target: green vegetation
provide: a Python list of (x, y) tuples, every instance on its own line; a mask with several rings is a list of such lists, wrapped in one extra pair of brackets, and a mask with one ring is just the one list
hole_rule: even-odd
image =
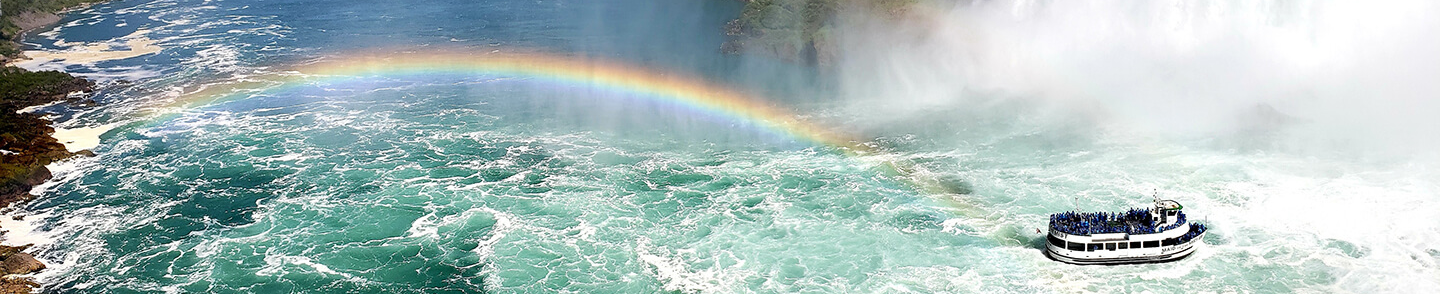
[(15, 56), (21, 52), (16, 43), (8, 40), (0, 40), (0, 56), (4, 56), (8, 57)]
[(0, 113), (0, 117), (31, 105), (47, 103), (34, 100), (44, 99), (48, 96), (67, 94), (62, 91), (67, 90), (75, 77), (65, 73), (56, 71), (31, 72), (15, 67), (0, 68)]
[(726, 52), (735, 53), (746, 49), (769, 53), (784, 59), (811, 64), (828, 64), (833, 57), (835, 42), (833, 34), (836, 16), (840, 11), (849, 9), (878, 12), (892, 16), (898, 16), (907, 8), (915, 4), (918, 0), (755, 0), (747, 3), (739, 17), (728, 25), (727, 34), (734, 37), (721, 48)]

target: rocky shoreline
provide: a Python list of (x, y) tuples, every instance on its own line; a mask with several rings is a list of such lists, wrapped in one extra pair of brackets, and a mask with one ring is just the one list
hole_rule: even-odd
[[(50, 126), (51, 122), (38, 113), (19, 112), (26, 107), (64, 101), (83, 104), (83, 95), (72, 95), (72, 93), (91, 93), (95, 84), (91, 81), (55, 71), (33, 72), (14, 67), (0, 68), (0, 208), (35, 198), (29, 192), (34, 187), (50, 179), (52, 175), (46, 165), (81, 154), (94, 155), (87, 150), (73, 153), (66, 150), (66, 146), (51, 136), (55, 130)], [(5, 274), (0, 280), (0, 293), (29, 293), (32, 288), (39, 286), (33, 280), (15, 275), (24, 275), (46, 268), (31, 255), (23, 252), (30, 245), (14, 246), (0, 246), (0, 274)]]
[[(94, 105), (93, 101), (85, 98), (94, 90), (95, 82), (56, 71), (33, 72), (7, 65), (10, 61), (23, 58), (16, 40), (27, 31), (51, 25), (60, 20), (59, 15), (70, 9), (87, 6), (97, 0), (55, 0), (51, 1), (29, 1), (24, 3), (35, 7), (28, 7), (12, 1), (5, 1), (3, 17), (0, 21), (4, 38), (0, 42), (0, 62), (5, 64), (0, 69), (0, 206), (9, 209), (11, 205), (33, 199), (29, 191), (53, 177), (46, 165), (78, 155), (94, 155), (87, 150), (72, 153), (53, 136), (55, 129), (50, 126), (51, 122), (41, 114), (20, 111), (28, 107), (63, 102), (74, 103), (78, 105)], [(41, 286), (32, 279), (25, 276), (47, 267), (26, 251), (31, 245), (0, 246), (0, 294), (17, 293), (30, 293)], [(0, 227), (0, 239), (4, 239), (4, 230)]]

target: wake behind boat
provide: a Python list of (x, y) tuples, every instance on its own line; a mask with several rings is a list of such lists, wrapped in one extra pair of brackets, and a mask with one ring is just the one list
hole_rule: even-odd
[(1153, 208), (1147, 209), (1132, 209), (1122, 213), (1102, 212), (1067, 212), (1052, 214), (1050, 218), (1046, 254), (1055, 260), (1075, 264), (1118, 264), (1160, 262), (1178, 260), (1194, 252), (1208, 228), (1203, 224), (1188, 222), (1180, 204), (1174, 200), (1156, 200)]

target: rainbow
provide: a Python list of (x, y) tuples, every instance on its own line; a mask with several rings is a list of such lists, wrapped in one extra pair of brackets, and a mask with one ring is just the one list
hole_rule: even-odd
[(295, 87), (322, 82), (374, 76), (449, 75), (478, 75), (531, 78), (556, 83), (611, 90), (672, 105), (731, 121), (746, 123), (762, 130), (813, 144), (835, 147), (847, 154), (862, 155), (870, 152), (870, 148), (843, 134), (829, 131), (817, 125), (796, 119), (796, 115), (749, 95), (680, 75), (660, 73), (601, 60), (537, 53), (515, 54), (482, 54), (428, 52), (420, 53), (377, 55), (354, 55), (331, 58), (289, 69), (284, 73), (211, 87), (183, 95), (165, 109), (188, 109), (208, 106), (246, 97), (241, 94)]
[[(678, 105), (687, 109), (758, 127), (767, 131), (814, 144), (833, 147), (846, 155), (874, 163), (884, 173), (925, 194), (936, 195), (936, 200), (964, 215), (980, 218), (985, 214), (982, 210), (953, 197), (956, 193), (921, 167), (902, 159), (887, 155), (848, 136), (799, 119), (797, 115), (764, 102), (765, 100), (696, 79), (674, 74), (668, 74), (600, 60), (540, 53), (508, 54), (485, 54), (446, 52), (362, 54), (333, 57), (288, 69), (284, 73), (208, 87), (182, 95), (165, 109), (187, 109), (209, 106), (254, 95), (244, 95), (323, 82), (374, 76), (396, 76), (441, 74), (522, 77), (595, 88), (606, 88), (665, 103)], [(156, 118), (172, 118), (179, 113), (157, 115)]]

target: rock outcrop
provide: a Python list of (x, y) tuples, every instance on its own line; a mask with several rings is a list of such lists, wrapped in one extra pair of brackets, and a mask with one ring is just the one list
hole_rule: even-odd
[(24, 277), (10, 276), (13, 274), (28, 274), (45, 268), (45, 265), (37, 260), (29, 254), (20, 252), (26, 249), (31, 245), (19, 246), (6, 246), (0, 245), (0, 271), (3, 271), (3, 277), (0, 277), (0, 294), (10, 294), (31, 293), (33, 288), (41, 286), (31, 279)]
[(74, 92), (90, 92), (94, 86), (93, 82), (58, 72), (31, 72), (12, 67), (0, 68), (0, 208), (13, 202), (31, 199), (29, 189), (49, 179), (51, 175), (45, 165), (72, 156), (61, 143), (51, 136), (55, 130), (49, 126), (50, 122), (37, 113), (16, 113), (26, 107), (46, 104), (57, 101), (75, 100), (80, 101), (80, 97), (72, 97), (68, 94)]
[(5, 277), (0, 277), (0, 294), (27, 294), (32, 293), (32, 288), (38, 288), (40, 285), (31, 279), (23, 277), (15, 277), (7, 276)]
[(5, 274), (11, 274), (20, 275), (32, 273), (46, 268), (46, 266), (31, 255), (27, 253), (16, 253), (6, 258), (3, 262), (0, 262), (0, 268), (3, 268)]

